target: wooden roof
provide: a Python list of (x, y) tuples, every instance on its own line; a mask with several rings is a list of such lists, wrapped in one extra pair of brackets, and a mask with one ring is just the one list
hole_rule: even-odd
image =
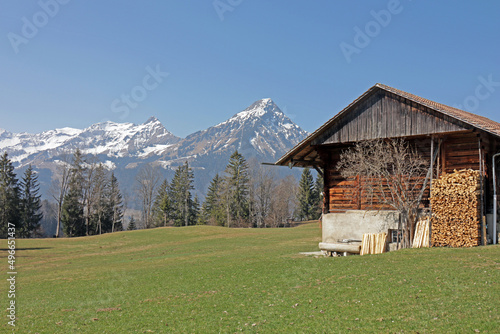
[(353, 142), (367, 139), (405, 137), (479, 129), (500, 139), (500, 124), (482, 116), (477, 115), (414, 95), (382, 84), (376, 84), (297, 145), (277, 161), (275, 165), (314, 166), (321, 162), (315, 147), (322, 145)]

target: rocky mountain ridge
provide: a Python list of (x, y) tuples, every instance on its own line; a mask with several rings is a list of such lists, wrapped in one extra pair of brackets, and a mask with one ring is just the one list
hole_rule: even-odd
[(133, 193), (133, 186), (135, 175), (142, 165), (148, 164), (159, 166), (167, 179), (171, 178), (176, 167), (188, 160), (195, 172), (196, 187), (202, 196), (213, 175), (222, 172), (230, 156), (236, 149), (248, 159), (254, 159), (259, 162), (273, 162), (306, 137), (307, 133), (289, 119), (271, 99), (262, 99), (225, 121), (182, 138), (176, 136), (165, 128), (157, 118), (152, 117), (142, 124), (106, 122), (95, 124), (85, 129), (64, 128), (46, 131), (38, 134), (20, 133), (13, 133), (0, 129), (0, 151), (6, 151), (16, 167), (21, 170), (31, 163), (39, 171), (42, 192), (46, 193), (50, 185), (53, 173), (62, 156), (71, 154), (78, 148), (85, 154), (95, 155), (109, 169), (114, 171), (126, 193)]

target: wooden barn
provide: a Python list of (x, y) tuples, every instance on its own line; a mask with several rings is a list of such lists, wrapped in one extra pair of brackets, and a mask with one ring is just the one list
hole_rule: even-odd
[[(380, 84), (376, 84), (277, 161), (276, 165), (292, 167), (307, 167), (314, 168), (324, 176), (324, 199), (322, 225), (323, 243), (340, 250), (346, 249), (345, 244), (360, 241), (365, 233), (388, 232), (388, 243), (393, 242), (394, 232), (397, 228), (400, 218), (398, 212), (389, 210), (385, 206), (373, 211), (373, 202), (369, 203), (360, 190), (360, 178), (344, 179), (336, 168), (341, 153), (357, 142), (365, 140), (403, 138), (419, 149), (422, 156), (433, 163), (431, 178), (435, 179), (457, 170), (470, 169), (479, 172), (481, 182), (478, 207), (480, 219), (478, 229), (485, 229), (483, 220), (488, 223), (488, 240), (495, 242), (493, 220), (493, 156), (500, 151), (500, 124), (489, 119)], [(430, 207), (428, 188), (422, 202), (422, 207)], [(486, 242), (483, 235), (482, 243)]]

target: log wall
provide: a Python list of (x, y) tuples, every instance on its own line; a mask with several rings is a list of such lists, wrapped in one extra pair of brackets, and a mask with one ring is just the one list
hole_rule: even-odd
[[(376, 197), (371, 199), (362, 190), (362, 182), (370, 182), (359, 177), (344, 179), (336, 168), (342, 152), (351, 147), (352, 143), (347, 144), (327, 145), (318, 146), (318, 150), (324, 163), (324, 186), (324, 213), (333, 212), (344, 212), (348, 210), (393, 209), (381, 204)], [(493, 190), (487, 176), (492, 173), (488, 169), (491, 159), (490, 155), (491, 147), (487, 136), (482, 136), (472, 131), (458, 132), (434, 137), (436, 150), (440, 142), (440, 152), (436, 161), (432, 177), (437, 178), (443, 173), (450, 173), (456, 170), (467, 169), (480, 170), (480, 146), (481, 154), (484, 164), (484, 175), (485, 199), (488, 204), (488, 195)], [(430, 162), (431, 156), (431, 138), (427, 136), (408, 139), (418, 150), (421, 155)], [(423, 198), (423, 207), (429, 207), (430, 181)]]

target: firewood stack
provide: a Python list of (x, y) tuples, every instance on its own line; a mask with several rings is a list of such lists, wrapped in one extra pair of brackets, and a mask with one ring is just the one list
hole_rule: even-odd
[(384, 233), (369, 233), (363, 234), (360, 255), (373, 254), (380, 254), (385, 252), (386, 246), (387, 233), (383, 232)]
[(431, 200), (433, 214), (432, 221), (432, 231), (431, 242), (433, 246), (467, 247), (471, 247), (480, 245), (480, 173), (471, 169), (467, 170), (454, 171), (453, 173), (443, 174), (439, 179), (432, 181), (431, 194)]
[(416, 248), (429, 247), (429, 217), (421, 217), (419, 221), (418, 221), (416, 225), (412, 248)]

